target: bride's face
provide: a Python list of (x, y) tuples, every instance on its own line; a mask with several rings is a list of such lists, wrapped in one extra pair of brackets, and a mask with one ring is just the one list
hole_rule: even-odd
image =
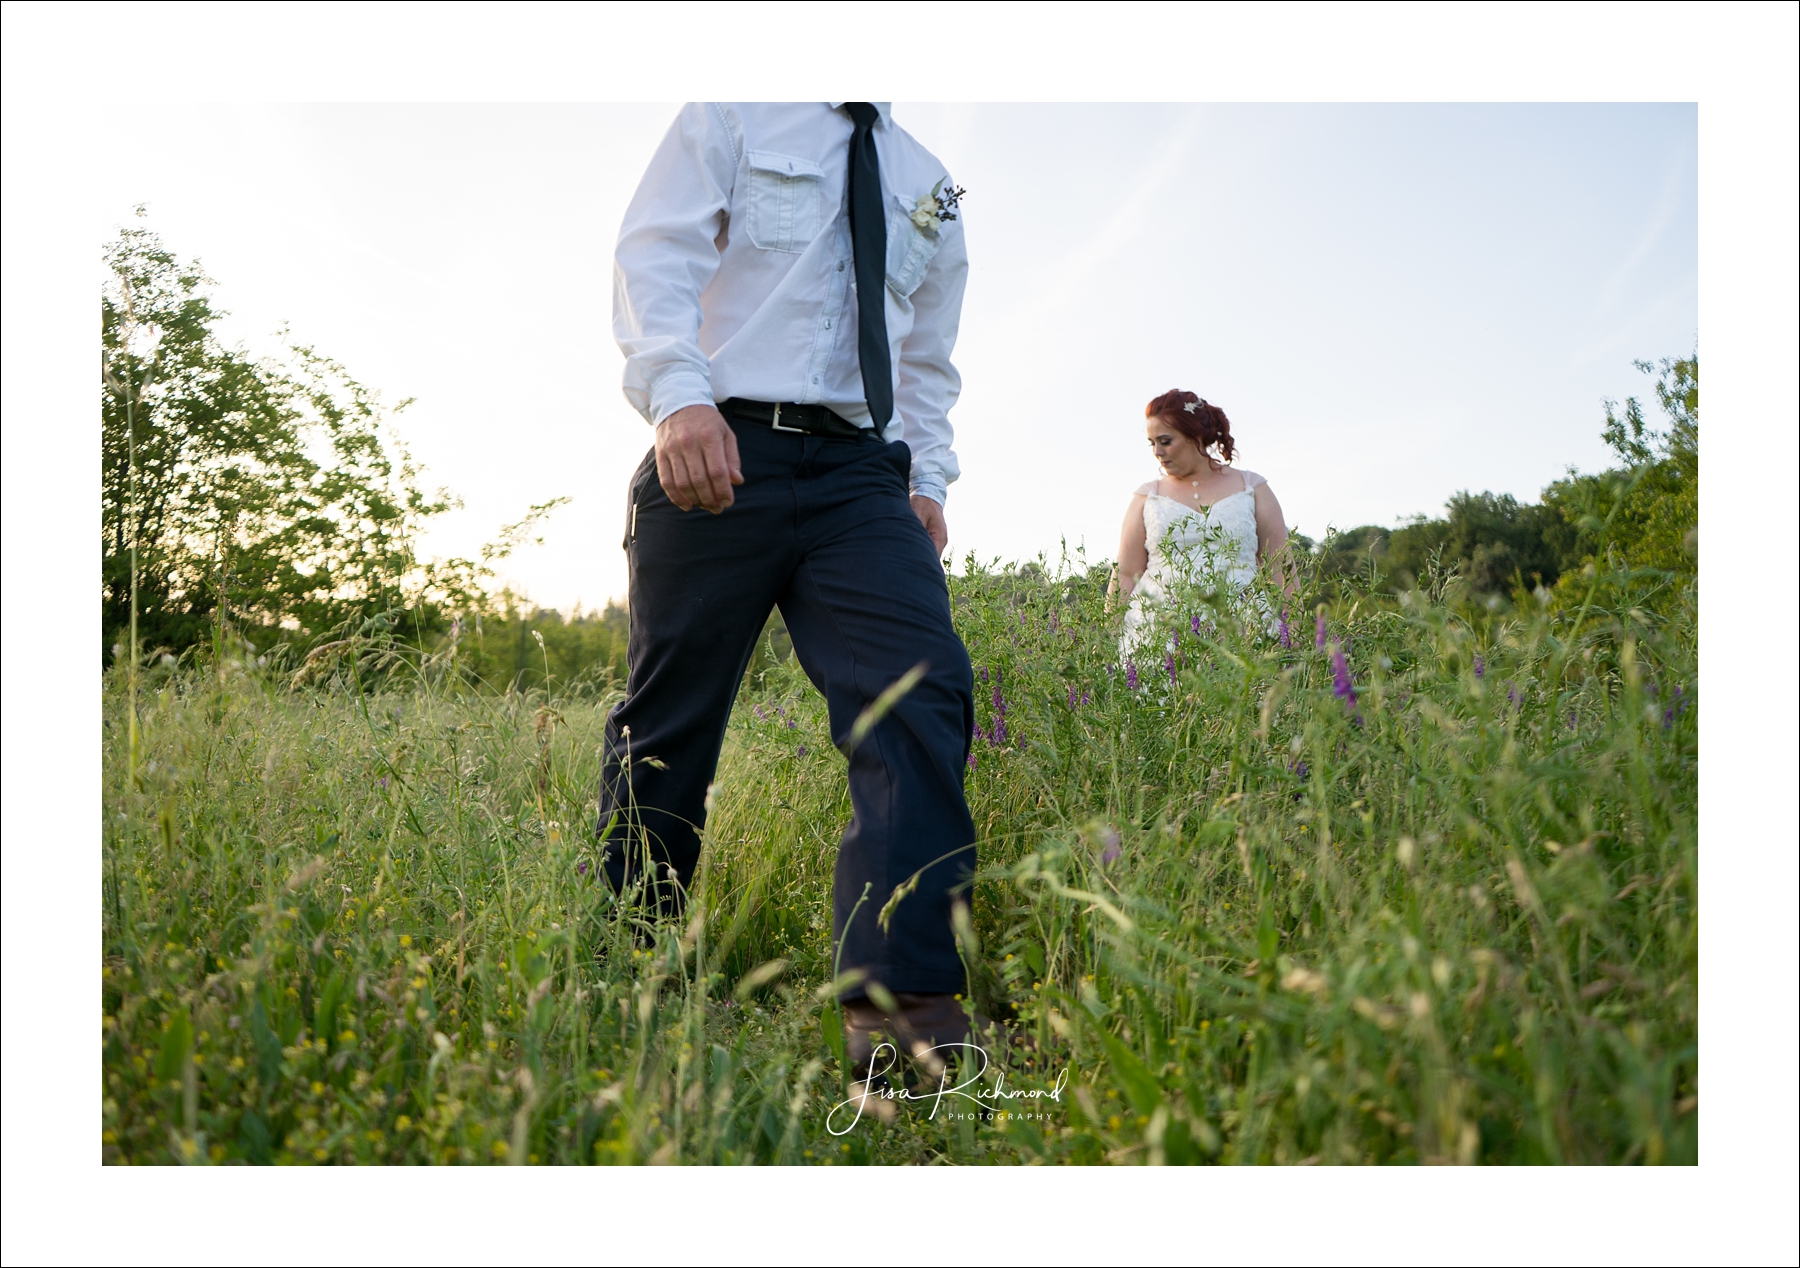
[(1147, 437), (1153, 453), (1166, 474), (1177, 479), (1190, 480), (1196, 478), (1207, 466), (1205, 459), (1197, 444), (1172, 427), (1163, 419), (1149, 419), (1146, 426)]

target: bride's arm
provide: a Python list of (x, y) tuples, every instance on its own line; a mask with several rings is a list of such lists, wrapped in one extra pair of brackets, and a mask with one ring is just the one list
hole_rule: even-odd
[(1116, 570), (1108, 592), (1109, 596), (1120, 592), (1129, 597), (1148, 566), (1147, 540), (1144, 519), (1145, 496), (1140, 493), (1132, 497), (1123, 522)]
[(1259, 565), (1267, 565), (1277, 584), (1290, 595), (1297, 593), (1297, 582), (1293, 574), (1285, 519), (1278, 501), (1267, 483), (1263, 482), (1256, 485), (1253, 496), (1255, 501), (1258, 545), (1257, 555)]

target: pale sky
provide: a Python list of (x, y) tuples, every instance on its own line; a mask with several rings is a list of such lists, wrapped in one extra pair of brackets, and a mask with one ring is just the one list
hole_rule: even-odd
[[(950, 491), (951, 552), (1017, 560), (1085, 542), (1091, 560), (1111, 555), (1130, 490), (1156, 473), (1143, 443), (1143, 403), (1172, 386), (1195, 390), (1229, 412), (1245, 465), (1269, 478), (1293, 526), (1308, 534), (1438, 510), (1457, 489), (1489, 489), (1529, 500), (1568, 466), (1603, 467), (1601, 398), (1651, 394), (1630, 361), (1689, 353), (1697, 336), (1697, 111), (1692, 105), (1342, 106), (897, 105), (894, 117), (938, 155), (963, 187), (971, 272), (956, 359), (966, 386), (952, 417), (964, 476)], [(504, 573), (543, 606), (595, 605), (626, 590), (621, 538), (625, 484), (651, 436), (620, 394), (621, 358), (610, 336), (610, 252), (626, 201), (676, 107), (672, 105), (144, 106), (137, 126), (164, 142), (116, 150), (101, 171), (95, 248), (142, 202), (172, 251), (203, 260), (232, 316), (227, 336), (266, 353), (282, 324), (392, 400), (418, 399), (397, 424), (431, 484), (449, 487), (467, 503), (426, 538), (427, 553), (470, 554), (533, 501), (573, 497)]]

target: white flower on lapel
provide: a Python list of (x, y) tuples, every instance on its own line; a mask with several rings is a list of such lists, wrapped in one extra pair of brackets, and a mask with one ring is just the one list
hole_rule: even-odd
[(948, 178), (940, 178), (929, 193), (918, 198), (910, 214), (911, 221), (921, 232), (934, 237), (940, 232), (943, 222), (955, 220), (960, 199), (966, 191), (953, 185), (947, 192), (944, 188)]
[(941, 228), (941, 222), (935, 197), (929, 194), (920, 197), (916, 202), (910, 214), (911, 221), (920, 231), (935, 236)]

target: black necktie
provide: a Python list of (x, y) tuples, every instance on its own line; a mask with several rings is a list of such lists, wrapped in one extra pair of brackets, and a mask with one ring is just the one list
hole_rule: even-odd
[(849, 145), (849, 212), (858, 306), (858, 354), (865, 395), (878, 438), (893, 414), (892, 373), (885, 315), (886, 218), (881, 189), (880, 164), (872, 131), (879, 117), (876, 108), (868, 102), (845, 103), (855, 125)]

